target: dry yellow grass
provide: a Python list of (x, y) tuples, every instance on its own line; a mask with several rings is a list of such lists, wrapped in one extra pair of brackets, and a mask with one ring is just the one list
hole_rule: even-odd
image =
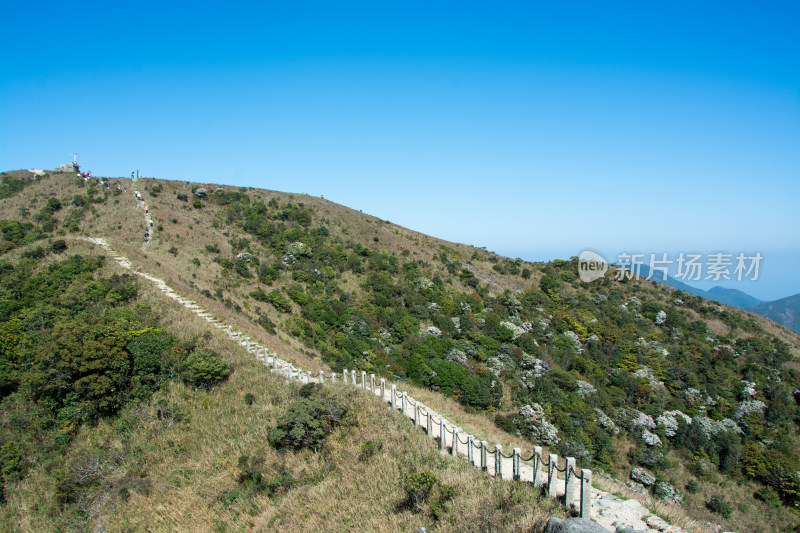
[[(77, 437), (68, 462), (84, 453), (117, 457), (103, 468), (102, 490), (95, 491), (86, 508), (90, 518), (81, 528), (111, 531), (192, 531), (248, 530), (259, 531), (410, 531), (423, 524), (431, 531), (480, 531), (492, 523), (493, 531), (539, 531), (549, 516), (562, 514), (556, 503), (528, 486), (497, 482), (460, 460), (441, 455), (433, 442), (371, 396), (354, 388), (338, 387), (339, 394), (347, 398), (356, 417), (335, 431), (321, 452), (278, 452), (267, 445), (267, 432), (292, 398), (297, 384), (284, 382), (237, 349), (226, 353), (237, 369), (228, 381), (206, 393), (175, 384), (148, 404), (126, 410), (120, 418), (131, 426), (127, 432), (119, 432), (119, 423), (102, 422), (97, 428), (84, 428)], [(285, 468), (301, 485), (271, 498), (261, 493), (247, 494), (226, 505), (224, 494), (237, 490), (237, 459), (242, 455), (263, 457), (268, 467)], [(447, 503), (441, 520), (400, 507), (404, 498), (399, 477), (412, 468), (432, 471), (440, 483), (456, 487), (453, 499)], [(62, 516), (52, 523), (36, 511), (37, 502), (53, 501), (53, 493), (40, 493), (40, 487), (52, 486), (44, 469), (39, 469), (18, 488), (9, 504), (16, 529), (27, 531), (55, 531), (71, 518)], [(363, 444), (369, 441), (381, 444), (380, 452), (368, 458), (359, 458)], [(157, 405), (166, 406), (167, 413), (183, 413), (183, 420), (170, 420), (170, 414), (159, 416)], [(256, 398), (251, 406), (242, 401), (248, 391)]]

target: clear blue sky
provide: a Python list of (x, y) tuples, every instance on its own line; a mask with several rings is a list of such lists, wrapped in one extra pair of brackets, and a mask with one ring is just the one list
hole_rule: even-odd
[(74, 150), (83, 166), (99, 175), (123, 176), (138, 168), (144, 175), (260, 187), (318, 195), (425, 233), (527, 259), (568, 257), (589, 246), (613, 259), (618, 250), (657, 252), (701, 251), (762, 252), (762, 281), (734, 286), (768, 300), (800, 292), (800, 6), (799, 2), (505, 2), (215, 2), (106, 2), (6, 2), (0, 10), (5, 21), (0, 54), (0, 169), (51, 168), (69, 160)]

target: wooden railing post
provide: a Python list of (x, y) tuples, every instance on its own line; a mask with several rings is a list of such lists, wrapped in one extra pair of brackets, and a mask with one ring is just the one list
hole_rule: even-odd
[(415, 427), (420, 425), (420, 405), (418, 401), (415, 403), (414, 410), (414, 423)]
[(457, 456), (458, 454), (458, 442), (459, 444), (458, 436), (459, 432), (458, 428), (453, 428), (452, 440), (451, 455), (453, 456)]
[(391, 403), (392, 409), (397, 409), (396, 389), (396, 385), (392, 383), (390, 393), (391, 399)]
[(406, 391), (403, 391), (401, 395), (401, 412), (405, 415), (407, 411), (407, 404), (408, 400), (407, 393)]
[(370, 390), (374, 395), (375, 391), (375, 374), (373, 373), (371, 374), (370, 375)]
[(495, 444), (495, 478), (498, 479), (502, 479), (502, 446), (499, 444)]
[(487, 447), (488, 445), (486, 441), (480, 441), (481, 445), (481, 468), (483, 472), (488, 472), (488, 466)]
[(440, 435), (439, 449), (443, 451), (446, 447), (446, 431), (445, 420), (440, 417), (439, 425), (441, 430), (439, 431)]
[(321, 369), (319, 372), (319, 383), (322, 384), (324, 383), (324, 373)]
[(385, 401), (385, 378), (381, 378), (380, 381), (380, 396), (382, 401)]
[(475, 465), (474, 456), (474, 437), (471, 435), (467, 435), (467, 454), (469, 463), (474, 466)]
[(521, 467), (520, 469), (521, 449), (519, 448), (513, 448), (512, 453), (512, 476), (513, 480), (518, 481), (521, 479)]

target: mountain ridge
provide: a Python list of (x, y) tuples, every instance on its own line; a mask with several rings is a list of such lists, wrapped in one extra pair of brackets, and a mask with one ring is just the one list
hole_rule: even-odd
[[(465, 406), (480, 411), (495, 410), (495, 423), (515, 433), (529, 423), (511, 408), (538, 399), (554, 415), (562, 447), (575, 437), (603, 467), (628, 472), (619, 450), (631, 444), (643, 453), (649, 449), (634, 426), (620, 428), (620, 437), (597, 426), (590, 405), (606, 408), (618, 423), (625, 422), (602, 373), (609, 370), (632, 406), (658, 415), (651, 402), (662, 396), (675, 404), (670, 407), (721, 417), (733, 415), (732, 406), (699, 410), (669, 390), (685, 391), (693, 387), (659, 368), (691, 347), (696, 359), (709, 350), (709, 366), (760, 355), (764, 350), (746, 338), (786, 341), (786, 365), (796, 364), (797, 336), (758, 316), (727, 308), (717, 311), (713, 306), (653, 283), (577, 282), (577, 267), (568, 261), (541, 264), (510, 260), (473, 247), (438, 240), (314, 197), (252, 189), (142, 179), (136, 184), (156, 221), (151, 242), (143, 243), (142, 236), (144, 217), (110, 189), (90, 192), (97, 187), (55, 174), (30, 184), (30, 196), (16, 195), (3, 208), (3, 219), (31, 220), (27, 235), (52, 222), (52, 238), (75, 222), (79, 233), (103, 233), (127, 256), (155, 270), (157, 275), (228, 322), (262, 328), (271, 343), (314, 372), (326, 365), (374, 371), (441, 390)], [(674, 484), (685, 475), (712, 491), (708, 478), (671, 467), (646, 467)], [(710, 400), (737, 403), (740, 386), (731, 374)], [(765, 395), (768, 374), (754, 373), (757, 401), (773, 402)], [(581, 382), (597, 388), (603, 400), (586, 404), (577, 391), (585, 389)], [(667, 444), (671, 438), (661, 432), (665, 458), (677, 461), (681, 449)], [(580, 417), (595, 437), (571, 429), (570, 417)], [(714, 345), (727, 342), (734, 348), (714, 363)], [(662, 342), (672, 355), (663, 357), (655, 345), (639, 345), (639, 334), (644, 342)], [(549, 366), (547, 381), (534, 377), (541, 365), (527, 355)], [(44, 217), (51, 199), (59, 200), (63, 207)], [(693, 513), (709, 513), (703, 502), (689, 503)], [(492, 393), (491, 380), (503, 382), (503, 395)], [(4, 237), (20, 228), (5, 222)], [(78, 203), (75, 197), (92, 199), (88, 209)], [(463, 384), (445, 379), (448, 373), (456, 373)], [(672, 330), (658, 324), (661, 311)], [(698, 373), (690, 379), (700, 378), (714, 385), (705, 374)], [(438, 331), (441, 336), (423, 336), (421, 331)], [(110, 182), (134, 187), (129, 179)], [(603, 349), (619, 352), (605, 359)], [(607, 458), (597, 456), (597, 450), (607, 450)], [(547, 428), (536, 421), (536, 432)], [(738, 378), (739, 366), (729, 366)], [(687, 340), (673, 338), (679, 331)], [(610, 439), (607, 445), (592, 439)]]
[(800, 334), (800, 294), (796, 294), (787, 297), (772, 301), (759, 303), (746, 309), (748, 310), (767, 317), (786, 328)]

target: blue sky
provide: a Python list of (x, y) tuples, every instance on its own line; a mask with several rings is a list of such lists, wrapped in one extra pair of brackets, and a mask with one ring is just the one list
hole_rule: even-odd
[(5, 3), (1, 10), (6, 23), (0, 57), (0, 168), (53, 168), (76, 153), (84, 168), (101, 175), (123, 176), (138, 168), (144, 175), (259, 187), (318, 195), (425, 233), (530, 260), (568, 257), (590, 247), (613, 259), (618, 251), (763, 253), (760, 281), (730, 284), (765, 300), (800, 292), (800, 6), (797, 2), (506, 2), (403, 2), (115, 3)]

